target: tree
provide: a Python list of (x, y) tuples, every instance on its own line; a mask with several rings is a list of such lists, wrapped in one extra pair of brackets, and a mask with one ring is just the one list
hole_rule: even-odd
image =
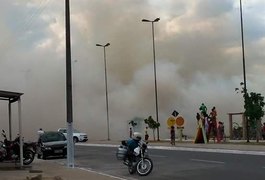
[(252, 92), (249, 94), (250, 93), (246, 93), (244, 94), (245, 104), (245, 115), (251, 127), (256, 129), (256, 139), (258, 143), (259, 141), (261, 130), (261, 119), (264, 115), (264, 111), (263, 108), (265, 104), (264, 101), (264, 97), (259, 93)]
[(155, 141), (155, 130), (160, 127), (160, 123), (155, 121), (152, 117), (153, 116), (149, 116), (146, 120), (145, 118), (144, 121), (148, 126), (149, 128), (153, 130), (153, 135)]

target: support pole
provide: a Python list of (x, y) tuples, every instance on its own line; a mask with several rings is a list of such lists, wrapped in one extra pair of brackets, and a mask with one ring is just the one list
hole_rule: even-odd
[(72, 102), (72, 83), (71, 64), (71, 49), (70, 30), (70, 4), (69, 0), (65, 0), (65, 20), (66, 40), (66, 97), (67, 103), (66, 101), (67, 111), (67, 122), (68, 126), (67, 131), (67, 166), (73, 168), (74, 166), (74, 154), (73, 135), (73, 121)]
[(232, 141), (233, 138), (233, 134), (234, 136), (233, 131), (233, 127), (232, 129), (233, 123), (232, 114), (228, 114), (229, 116), (229, 130), (230, 138)]
[(11, 106), (11, 102), (9, 101), (8, 107), (9, 121), (9, 140), (12, 141), (12, 119)]
[[(241, 33), (242, 49), (242, 55), (243, 67), (243, 71), (244, 87), (243, 91), (244, 93), (244, 106), (246, 103), (246, 98), (247, 90), (246, 77), (245, 60), (245, 54), (244, 37), (243, 18), (242, 1), (240, 0), (240, 12), (241, 28)], [(247, 142), (249, 142), (249, 132), (248, 117), (245, 117), (246, 123), (246, 130)]]
[[(156, 107), (155, 105), (156, 109), (156, 121), (159, 122), (159, 118), (158, 105), (158, 98), (157, 83), (157, 79), (156, 64), (155, 48), (154, 30), (154, 22), (152, 22), (152, 33), (153, 47), (153, 51), (154, 67), (154, 73), (155, 89), (155, 103)], [(157, 133), (158, 141), (160, 141), (159, 126), (157, 129)]]
[(18, 114), (19, 124), (19, 128), (20, 144), (20, 165), (22, 168), (23, 164), (23, 142), (22, 138), (23, 139), (22, 129), (22, 125), (21, 110), (21, 100), (19, 97), (18, 102)]

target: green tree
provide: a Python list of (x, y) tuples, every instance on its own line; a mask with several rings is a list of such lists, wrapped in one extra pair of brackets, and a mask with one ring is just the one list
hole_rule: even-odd
[(264, 115), (264, 110), (263, 108), (265, 104), (264, 101), (264, 97), (259, 93), (252, 92), (249, 94), (250, 93), (246, 93), (244, 94), (245, 104), (245, 115), (249, 123), (248, 123), (251, 127), (256, 129), (256, 137), (258, 143), (259, 141), (259, 140), (261, 132), (261, 119)]
[(146, 120), (145, 118), (144, 121), (148, 126), (149, 128), (153, 130), (153, 135), (155, 141), (155, 130), (160, 127), (160, 123), (155, 121), (152, 117), (153, 116), (149, 116)]

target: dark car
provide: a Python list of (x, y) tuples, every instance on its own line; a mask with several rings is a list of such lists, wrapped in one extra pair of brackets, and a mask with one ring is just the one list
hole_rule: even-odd
[(44, 132), (44, 133), (40, 135), (38, 142), (37, 149), (37, 157), (43, 159), (45, 159), (50, 156), (61, 156), (65, 157), (67, 154), (67, 142), (65, 136), (60, 132), (52, 131), (48, 131), (50, 132)]

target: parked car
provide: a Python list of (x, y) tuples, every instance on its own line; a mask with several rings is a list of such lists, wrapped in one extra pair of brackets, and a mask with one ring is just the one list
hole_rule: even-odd
[(37, 147), (37, 158), (41, 159), (45, 159), (50, 156), (61, 156), (65, 157), (67, 154), (67, 142), (65, 136), (61, 132), (51, 131), (47, 131), (40, 135), (38, 140)]
[[(75, 129), (73, 131), (73, 140), (75, 143), (78, 142), (86, 142), (88, 140), (87, 135), (86, 133), (82, 133)], [(59, 132), (63, 133), (67, 139), (67, 128), (59, 128), (58, 131)]]

